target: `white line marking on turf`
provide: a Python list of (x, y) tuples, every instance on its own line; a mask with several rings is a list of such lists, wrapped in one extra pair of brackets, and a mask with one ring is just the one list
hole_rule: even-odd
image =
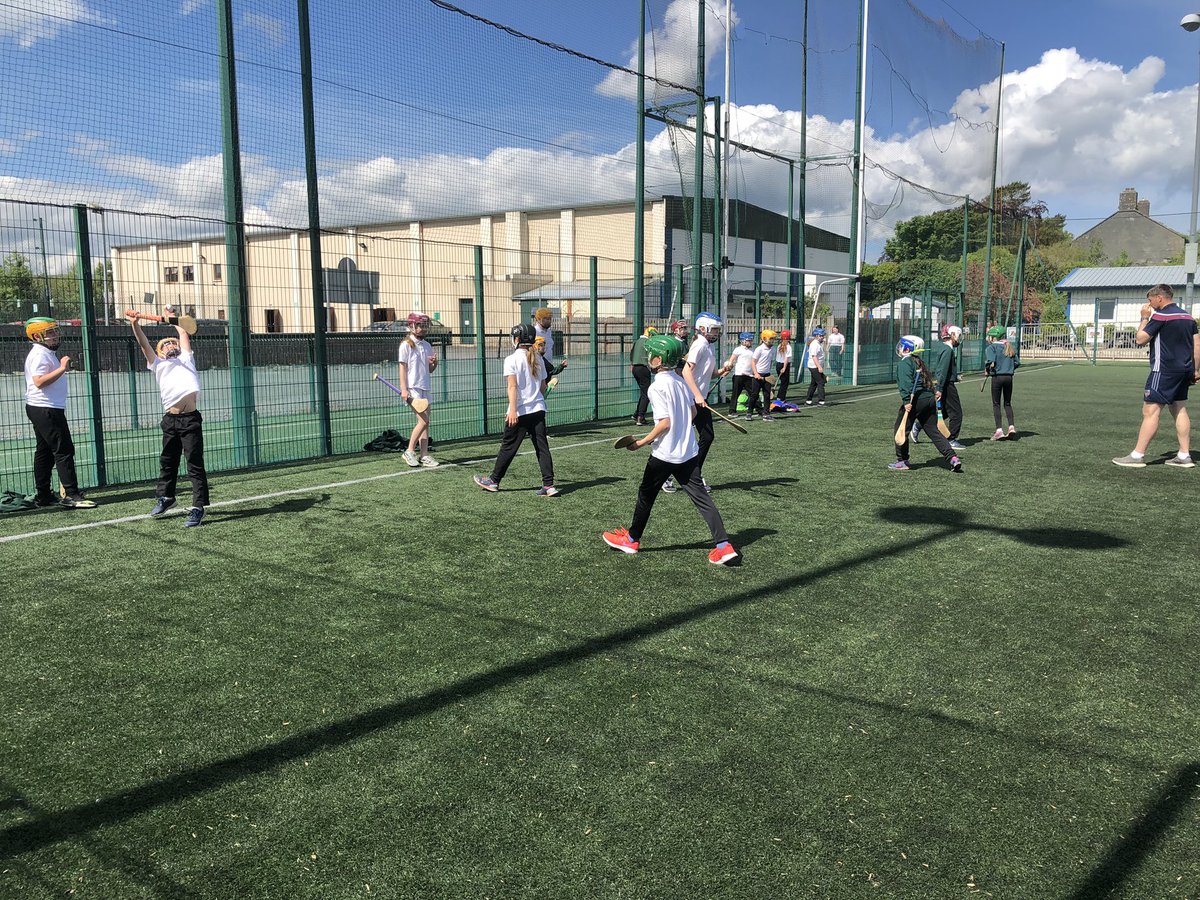
[[(435, 468), (412, 468), (361, 478), (307, 487), (296, 488), (235, 499), (221, 501), (210, 504), (209, 508), (225, 507), (300, 494), (307, 494), (323, 490), (358, 485), (398, 477), (432, 473), (441, 470), (471, 466), (493, 461), (494, 457), (489, 457), (453, 463), (444, 463)], [(114, 519), (84, 523), (0, 537), (0, 543), (7, 543), (37, 537), (147, 520), (152, 517), (148, 514), (139, 514)], [(608, 443), (611, 437), (597, 440), (557, 446), (554, 450), (559, 451)], [(518, 455), (532, 455), (534, 450), (521, 451)]]

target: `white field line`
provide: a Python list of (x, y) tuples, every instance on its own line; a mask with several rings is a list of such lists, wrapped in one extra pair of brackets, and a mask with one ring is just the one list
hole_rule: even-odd
[[(471, 466), (491, 462), (494, 456), (454, 463), (444, 463), (435, 468), (412, 468), (361, 478), (279, 491), (212, 503), (209, 508), (219, 508), (301, 494), (308, 494), (330, 489), (352, 486), (399, 477), (433, 473), (441, 470)], [(151, 518), (149, 514), (139, 514), (119, 518), (78, 524), (0, 537), (0, 543), (7, 543), (37, 537), (147, 520)], [(611, 437), (596, 440), (552, 447), (555, 452), (608, 443)], [(522, 451), (517, 455), (530, 455), (535, 452), (531, 450)], [(395, 454), (398, 461), (401, 454)], [(181, 507), (182, 512), (188, 507)]]
[[(362, 478), (285, 490), (212, 503), (209, 508), (218, 508), (331, 489), (351, 486), (399, 477), (433, 473), (440, 470), (477, 465), (490, 461), (493, 457), (441, 464), (435, 469), (408, 469)], [(148, 513), (112, 519), (78, 524), (14, 535), (0, 536), (0, 543), (8, 543), (32, 538), (112, 525), (117, 525), (151, 519)], [(597, 440), (553, 447), (556, 452), (607, 443), (611, 438)], [(895, 396), (894, 390), (838, 402), (849, 403)], [(1029, 371), (1025, 374), (1060, 367), (1062, 363)], [(526, 450), (517, 455), (531, 455), (534, 450)], [(970, 379), (973, 383), (979, 379)]]

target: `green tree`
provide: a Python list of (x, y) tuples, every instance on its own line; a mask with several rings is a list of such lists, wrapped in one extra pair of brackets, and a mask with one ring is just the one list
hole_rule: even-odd
[(10, 253), (0, 264), (0, 320), (12, 321), (24, 318), (27, 313), (32, 313), (32, 301), (41, 297), (43, 292), (26, 258), (21, 253)]

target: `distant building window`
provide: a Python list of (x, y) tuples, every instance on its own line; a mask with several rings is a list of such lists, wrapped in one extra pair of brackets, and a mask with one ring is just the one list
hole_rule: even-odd
[(1102, 300), (1098, 302), (1098, 315), (1100, 320), (1107, 321), (1111, 321), (1115, 318), (1116, 306), (1116, 300), (1107, 301)]
[(175, 266), (169, 266), (164, 268), (164, 281), (168, 283), (174, 283), (179, 281), (179, 267)]
[(194, 267), (189, 265), (183, 267), (183, 281), (187, 283), (194, 282)]
[(266, 331), (269, 333), (281, 333), (283, 330), (283, 319), (280, 311), (275, 309), (265, 309), (265, 319)]
[(214, 263), (212, 267), (213, 275), (213, 280), (218, 282), (222, 280), (222, 265)]

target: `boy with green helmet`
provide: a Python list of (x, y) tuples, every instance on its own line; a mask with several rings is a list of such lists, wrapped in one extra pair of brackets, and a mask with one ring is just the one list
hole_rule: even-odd
[(739, 557), (729, 540), (721, 518), (701, 479), (699, 460), (699, 447), (693, 423), (697, 408), (692, 391), (674, 368), (684, 354), (684, 343), (671, 335), (656, 335), (646, 339), (646, 349), (649, 365), (655, 374), (649, 393), (655, 423), (650, 433), (628, 445), (631, 451), (647, 445), (652, 447), (640, 484), (632, 522), (628, 529), (619, 528), (603, 533), (602, 538), (607, 545), (628, 554), (636, 554), (655, 501), (667, 479), (673, 477), (679, 486), (690, 498), (709, 528), (716, 546), (708, 555), (709, 563), (726, 565)]

